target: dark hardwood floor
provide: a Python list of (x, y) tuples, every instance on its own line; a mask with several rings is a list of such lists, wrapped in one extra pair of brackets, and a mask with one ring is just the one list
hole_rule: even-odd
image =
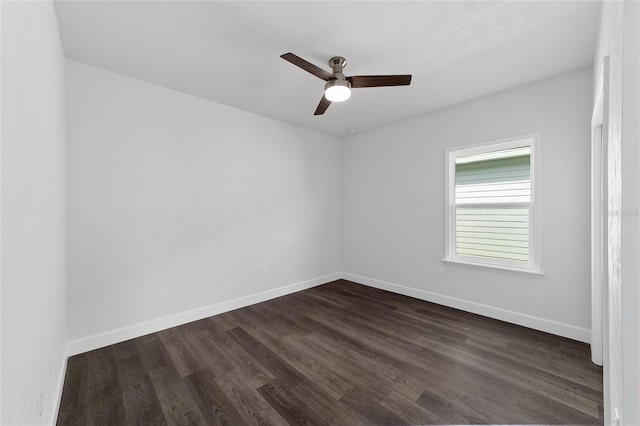
[(602, 369), (592, 364), (586, 344), (341, 280), (307, 290), (69, 358), (58, 421), (58, 425), (153, 425), (332, 424), (341, 425), (374, 424), (603, 424)]

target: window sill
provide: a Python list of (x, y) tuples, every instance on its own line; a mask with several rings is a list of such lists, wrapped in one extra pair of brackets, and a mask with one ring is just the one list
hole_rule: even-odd
[(541, 278), (545, 273), (539, 271), (519, 269), (496, 265), (491, 265), (466, 261), (449, 259), (441, 259), (444, 263), (449, 265), (463, 267), (467, 268), (485, 270), (495, 272), (499, 272), (517, 275), (537, 278)]

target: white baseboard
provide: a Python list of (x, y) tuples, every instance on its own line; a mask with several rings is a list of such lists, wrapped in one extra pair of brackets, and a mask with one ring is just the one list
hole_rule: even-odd
[(590, 330), (563, 323), (478, 303), (401, 285), (343, 272), (342, 278), (353, 282), (435, 303), (511, 323), (556, 335), (587, 343), (590, 343)]
[(71, 356), (117, 343), (201, 319), (275, 298), (340, 279), (342, 275), (338, 272), (309, 280), (284, 286), (277, 288), (215, 304), (137, 324), (75, 340), (69, 342), (67, 346), (67, 355)]

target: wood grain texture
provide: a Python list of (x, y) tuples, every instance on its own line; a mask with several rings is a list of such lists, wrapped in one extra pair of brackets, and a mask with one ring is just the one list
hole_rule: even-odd
[(603, 424), (602, 369), (590, 362), (589, 349), (586, 344), (339, 279), (331, 283), (69, 358), (57, 425), (239, 425), (476, 424)]

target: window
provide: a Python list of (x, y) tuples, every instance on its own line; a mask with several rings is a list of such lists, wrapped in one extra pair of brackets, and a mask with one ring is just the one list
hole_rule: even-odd
[(540, 274), (538, 196), (535, 170), (538, 135), (531, 135), (453, 150), (447, 152), (447, 244), (445, 262), (497, 268), (513, 271)]

